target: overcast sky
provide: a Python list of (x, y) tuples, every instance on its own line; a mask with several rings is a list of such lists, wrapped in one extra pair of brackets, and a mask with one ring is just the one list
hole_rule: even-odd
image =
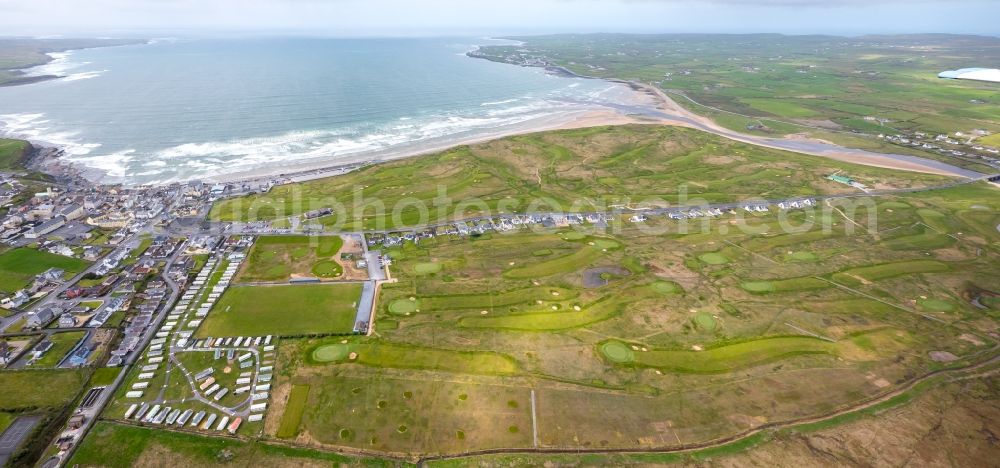
[(227, 34), (241, 32), (316, 34), (340, 36), (453, 35), (486, 35), (559, 32), (762, 32), (847, 34), (929, 32), (967, 33), (1000, 36), (1000, 0), (585, 0), (104, 0), (0, 0), (0, 35), (76, 35)]

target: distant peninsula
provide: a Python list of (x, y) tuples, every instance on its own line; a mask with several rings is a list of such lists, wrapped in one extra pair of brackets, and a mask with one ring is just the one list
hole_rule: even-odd
[(46, 64), (52, 61), (53, 57), (48, 54), (73, 50), (146, 43), (145, 39), (46, 39), (23, 37), (0, 38), (0, 86), (13, 86), (33, 83), (61, 77), (57, 75), (32, 75), (25, 73), (24, 69)]

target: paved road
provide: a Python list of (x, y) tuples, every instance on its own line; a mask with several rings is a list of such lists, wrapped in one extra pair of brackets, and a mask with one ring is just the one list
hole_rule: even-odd
[(0, 436), (0, 466), (4, 466), (10, 456), (15, 453), (18, 448), (25, 440), (42, 418), (40, 415), (19, 416)]

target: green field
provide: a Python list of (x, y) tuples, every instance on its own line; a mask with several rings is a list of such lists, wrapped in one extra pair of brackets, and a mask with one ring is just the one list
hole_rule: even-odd
[(0, 138), (0, 170), (19, 170), (23, 169), (23, 160), (30, 148), (30, 144), (26, 141), (22, 140), (6, 139)]
[(9, 413), (4, 412), (0, 412), (0, 433), (6, 430), (16, 417), (16, 415)]
[(288, 336), (333, 333), (351, 333), (362, 286), (356, 283), (336, 284), (321, 284), (266, 286), (236, 286), (228, 288), (198, 329), (196, 335), (200, 337), (239, 336), (260, 336), (267, 335)]
[(34, 276), (44, 272), (51, 268), (57, 268), (65, 270), (65, 278), (71, 277), (86, 268), (90, 262), (40, 251), (30, 248), (22, 247), (0, 253), (0, 292), (13, 292), (28, 285)]
[(329, 279), (342, 276), (343, 270), (341, 266), (335, 259), (343, 244), (342, 238), (338, 236), (262, 236), (257, 239), (248, 256), (246, 263), (237, 276), (237, 282), (277, 282), (284, 281), (297, 277), (315, 277)]
[(11, 410), (43, 408), (58, 408), (69, 403), (75, 397), (85, 383), (85, 375), (83, 370), (73, 369), (46, 369), (42, 370), (0, 371), (0, 395), (4, 395), (0, 402), (0, 411)]
[(302, 448), (292, 448), (260, 442), (217, 437), (207, 437), (194, 434), (99, 422), (74, 454), (69, 464), (90, 467), (125, 468), (137, 466), (217, 466), (221, 464), (250, 466), (394, 466), (391, 461), (374, 458), (362, 458)]
[(281, 418), (281, 422), (276, 434), (280, 438), (285, 439), (294, 438), (298, 433), (301, 420), (307, 405), (310, 386), (306, 385), (295, 385), (291, 390)]

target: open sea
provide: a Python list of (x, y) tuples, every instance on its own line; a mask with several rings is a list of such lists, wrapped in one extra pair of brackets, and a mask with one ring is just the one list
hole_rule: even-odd
[(33, 74), (59, 74), (64, 78), (27, 85), (0, 88), (0, 133), (65, 147), (65, 159), (87, 168), (89, 176), (100, 181), (136, 184), (224, 178), (228, 175), (262, 171), (278, 173), (290, 165), (304, 163), (343, 163), (378, 158), (380, 154), (411, 150), (501, 133), (506, 129), (569, 111), (593, 109), (623, 101), (628, 93), (624, 86), (601, 81), (552, 76), (540, 69), (512, 66), (464, 56), (476, 46), (499, 42), (473, 38), (401, 39), (332, 39), (272, 38), (229, 40), (157, 40), (149, 44), (73, 51), (54, 55), (55, 61), (28, 71)]

